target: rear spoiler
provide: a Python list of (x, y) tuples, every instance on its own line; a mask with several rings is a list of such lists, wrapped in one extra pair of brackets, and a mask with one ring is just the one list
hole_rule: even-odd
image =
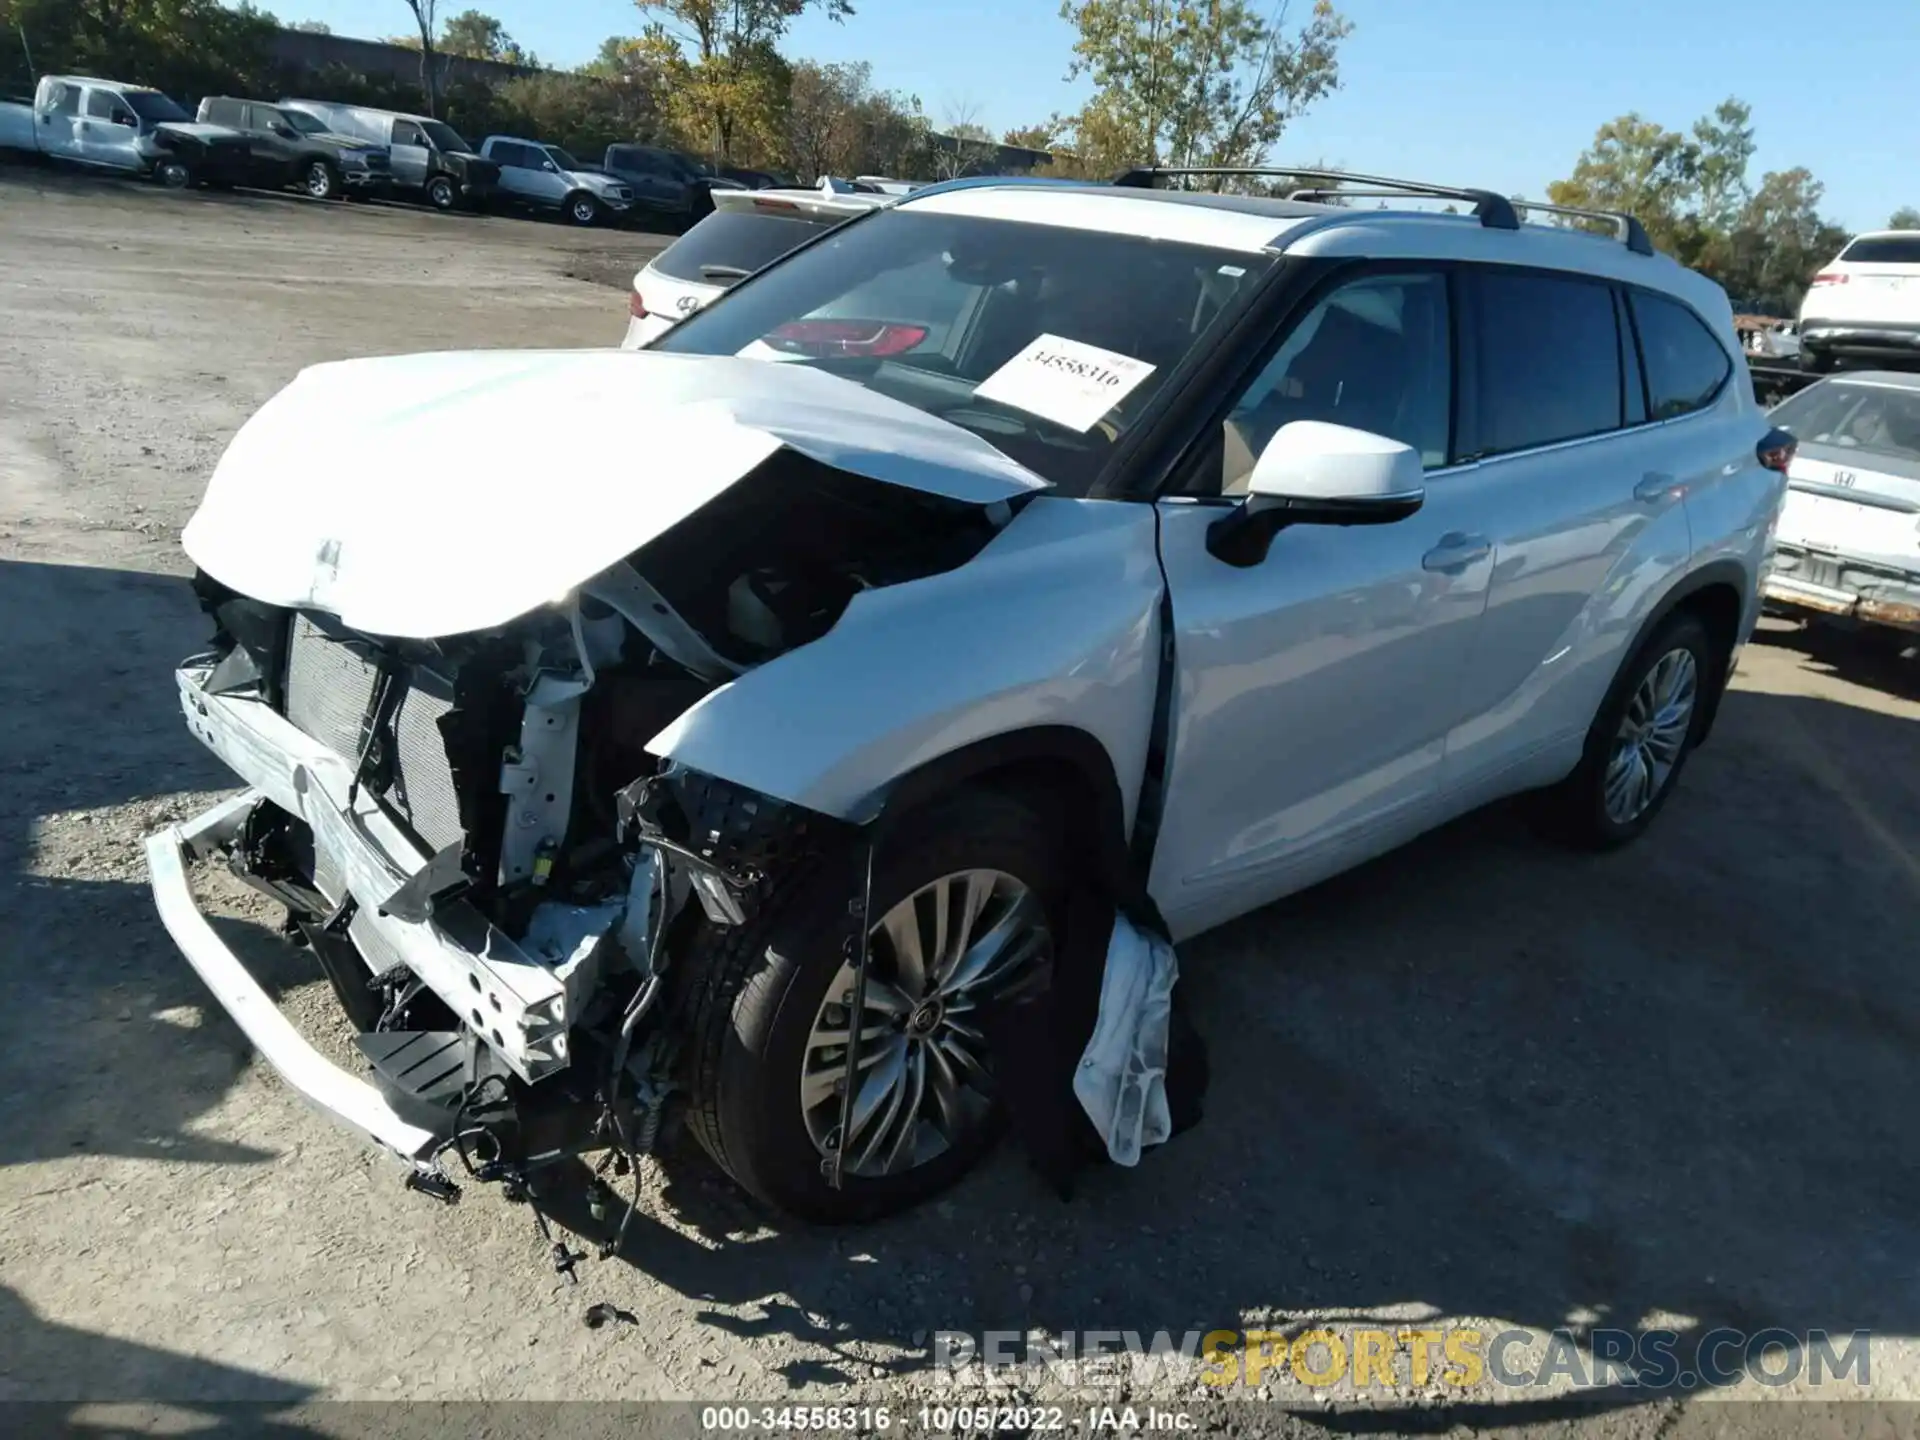
[(832, 193), (822, 190), (783, 189), (769, 190), (712, 190), (711, 195), (716, 210), (784, 213), (802, 218), (845, 219), (868, 213), (899, 197), (865, 193)]

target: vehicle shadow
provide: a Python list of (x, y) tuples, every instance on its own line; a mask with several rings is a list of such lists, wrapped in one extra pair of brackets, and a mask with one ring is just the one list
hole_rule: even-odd
[[(8, 963), (0, 966), (0, 1088), (32, 1102), (0, 1106), (0, 1166), (86, 1153), (219, 1163), (267, 1159), (263, 1152), (192, 1135), (187, 1124), (218, 1102), (248, 1063), (248, 1045), (183, 962), (158, 921), (146, 884), (141, 842), (146, 833), (187, 815), (233, 780), (183, 729), (170, 683), (171, 665), (204, 643), (208, 629), (183, 581), (113, 569), (13, 561), (0, 563), (0, 869), (0, 931), (8, 935)], [(288, 986), (303, 978), (299, 958), (255, 925), (222, 922), (231, 941), (261, 956), (269, 979)]]
[(0, 1284), (0, 1353), (7, 1357), (0, 1378), (0, 1412), (9, 1435), (122, 1435), (148, 1430), (155, 1416), (143, 1424), (111, 1414), (114, 1405), (165, 1406), (174, 1424), (151, 1428), (188, 1430), (197, 1435), (315, 1433), (304, 1426), (288, 1423), (278, 1414), (314, 1395), (308, 1386), (59, 1324), (39, 1316), (16, 1291)]
[(1814, 621), (1803, 623), (1773, 620), (1763, 625), (1755, 634), (1755, 642), (1795, 652), (1805, 658), (1815, 670), (1901, 698), (1920, 700), (1920, 635), (1878, 629), (1860, 630)]
[[(1478, 1326), (1677, 1331), (1681, 1370), (1697, 1370), (1695, 1346), (1717, 1327), (1892, 1336), (1920, 1331), (1920, 999), (1907, 976), (1920, 917), (1920, 723), (1830, 701), (1741, 691), (1728, 696), (1715, 734), (1652, 832), (1629, 850), (1593, 857), (1546, 849), (1507, 806), (1476, 814), (1372, 864), (1181, 947), (1182, 977), (1212, 1057), (1206, 1121), (1130, 1171), (1098, 1170), (1064, 1203), (1006, 1152), (949, 1197), (915, 1213), (855, 1231), (826, 1232), (769, 1221), (684, 1146), (665, 1161), (658, 1222), (634, 1225), (625, 1252), (632, 1265), (709, 1305), (708, 1322), (748, 1337), (781, 1334), (815, 1347), (812, 1356), (775, 1369), (793, 1383), (861, 1378), (867, 1362), (845, 1358), (849, 1341), (878, 1337), (909, 1348), (901, 1369), (923, 1367), (931, 1331), (1233, 1331), (1453, 1317)], [(1504, 1424), (1559, 1415), (1566, 1403), (1525, 1390), (1501, 1396)], [(1436, 1429), (1481, 1414), (1429, 1390)], [(1653, 1397), (1619, 1388), (1581, 1402), (1631, 1406)], [(1314, 1412), (1319, 1423), (1366, 1430), (1378, 1422)]]

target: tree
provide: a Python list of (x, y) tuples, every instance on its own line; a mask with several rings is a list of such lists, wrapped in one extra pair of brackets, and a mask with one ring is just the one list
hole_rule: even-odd
[(837, 22), (854, 12), (850, 0), (635, 0), (642, 13), (659, 16), (662, 24), (649, 30), (656, 39), (674, 42), (685, 52), (686, 66), (673, 77), (678, 83), (674, 100), (702, 134), (703, 144), (719, 160), (733, 159), (737, 148), (772, 147), (778, 140), (780, 113), (784, 106), (792, 72), (776, 47), (795, 17), (816, 8)]
[(1896, 230), (1920, 230), (1920, 210), (1907, 205), (1896, 210), (1888, 219), (1886, 228)]
[(1091, 77), (1099, 93), (1075, 120), (1076, 142), (1083, 151), (1124, 144), (1132, 162), (1225, 166), (1252, 164), (1264, 158), (1290, 121), (1339, 84), (1337, 48), (1352, 28), (1328, 0), (1316, 0), (1305, 24), (1289, 30), (1290, 0), (1277, 0), (1265, 15), (1249, 0), (1062, 0), (1061, 15), (1079, 31), (1068, 78)]
[(868, 63), (820, 64), (801, 60), (793, 65), (780, 156), (783, 164), (807, 184), (829, 175), (917, 173), (927, 156), (927, 124), (916, 99), (874, 89)]
[(1756, 147), (1749, 105), (1731, 96), (1716, 107), (1712, 115), (1696, 120), (1691, 136), (1697, 153), (1696, 173), (1699, 192), (1698, 213), (1703, 226), (1711, 230), (1729, 230), (1736, 222), (1742, 207), (1752, 195), (1745, 178)]
[(320, 35), (329, 35), (333, 33), (329, 24), (323, 21), (313, 20), (303, 20), (288, 27), (297, 32)]
[[(275, 80), (265, 46), (278, 27), (270, 17), (248, 3), (228, 7), (217, 0), (0, 0), (0, 31), (12, 42), (25, 35), (31, 48), (34, 67), (41, 73), (77, 73), (129, 76), (187, 97), (209, 93), (248, 93), (273, 87)], [(9, 48), (20, 55), (17, 42)]]
[(507, 32), (500, 19), (470, 8), (450, 18), (445, 24), (441, 39), (441, 48), (444, 53), (528, 67), (537, 67), (537, 59), (519, 45)]
[(436, 116), (437, 92), (436, 58), (434, 48), (434, 35), (438, 0), (403, 0), (415, 18), (420, 40), (421, 61), (420, 65), (421, 83), (426, 111), (429, 116)]
[(1039, 124), (1010, 128), (1002, 134), (1002, 143), (1013, 147), (1041, 151), (1049, 151), (1060, 142), (1061, 136), (1068, 128), (1070, 122), (1056, 114)]
[(1630, 213), (1640, 219), (1656, 246), (1687, 260), (1696, 245), (1695, 204), (1702, 156), (1699, 143), (1632, 112), (1601, 125), (1592, 146), (1577, 159), (1571, 177), (1548, 185), (1549, 202), (1573, 207)]

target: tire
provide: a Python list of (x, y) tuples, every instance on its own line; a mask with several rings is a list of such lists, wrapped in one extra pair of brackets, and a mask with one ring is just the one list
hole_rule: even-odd
[[(1566, 780), (1537, 796), (1536, 816), (1551, 836), (1577, 848), (1608, 851), (1631, 842), (1647, 829), (1672, 794), (1709, 713), (1713, 688), (1722, 683), (1726, 656), (1698, 616), (1684, 610), (1664, 621), (1619, 673), (1592, 725), (1581, 763)], [(1639, 744), (1627, 739), (1629, 726), (1646, 734)]]
[(300, 187), (305, 195), (318, 200), (330, 200), (340, 198), (344, 188), (332, 166), (322, 160), (315, 159), (307, 163), (301, 172)]
[(190, 188), (194, 180), (192, 168), (183, 160), (173, 156), (165, 156), (154, 164), (153, 179), (164, 188), (178, 190)]
[(563, 205), (563, 213), (571, 223), (581, 226), (591, 226), (599, 222), (602, 208), (593, 196), (584, 192), (577, 192), (568, 196)]
[[(837, 1123), (839, 1101), (825, 1093), (841, 1070), (818, 1032), (850, 1034), (846, 1011), (830, 1008), (834, 995), (850, 995), (851, 968), (842, 952), (853, 867), (845, 855), (802, 865), (775, 886), (749, 924), (733, 929), (709, 927), (692, 963), (689, 1124), (706, 1151), (761, 1202), (805, 1221), (832, 1224), (870, 1220), (910, 1207), (957, 1181), (981, 1158), (1003, 1128), (999, 1104), (978, 1090), (948, 1088), (953, 1109), (939, 1112), (933, 1074), (966, 1075), (951, 1057), (959, 1038), (935, 1002), (901, 1011), (900, 995), (911, 988), (883, 926), (900, 924), (917, 892), (928, 925), (934, 910), (929, 883), (945, 881), (957, 916), (969, 873), (991, 888), (974, 932), (992, 931), (1023, 902), (1045, 931), (1013, 948), (1028, 959), (1009, 967), (1026, 988), (1044, 988), (1067, 897), (1067, 865), (1055, 832), (1026, 804), (983, 790), (958, 792), (901, 818), (876, 853), (871, 914), (879, 919), (870, 945), (868, 1008), (859, 1039), (887, 1059), (866, 1068), (861, 1097), (891, 1073), (909, 1078), (900, 1094), (920, 1100), (915, 1123), (899, 1126), (883, 1104), (854, 1129), (841, 1189), (831, 1188), (823, 1173), (824, 1131)], [(898, 1168), (885, 1174), (884, 1149), (895, 1149)], [(935, 1115), (960, 1115), (949, 1136)], [(956, 1017), (975, 1006), (955, 998)], [(903, 1154), (911, 1140), (920, 1158)]]
[(1834, 368), (1834, 358), (1825, 352), (1815, 351), (1803, 344), (1797, 360), (1798, 368), (1804, 372), (1814, 374), (1826, 374)]
[(425, 198), (432, 207), (443, 212), (451, 212), (458, 206), (458, 191), (451, 179), (443, 174), (430, 178), (424, 188)]

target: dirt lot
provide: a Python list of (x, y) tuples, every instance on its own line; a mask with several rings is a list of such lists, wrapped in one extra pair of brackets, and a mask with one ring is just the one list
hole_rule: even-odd
[[(1208, 1121), (1133, 1173), (1098, 1174), (1062, 1204), (1009, 1153), (930, 1210), (854, 1234), (771, 1228), (697, 1157), (674, 1157), (654, 1176), (627, 1263), (586, 1264), (577, 1290), (556, 1285), (528, 1213), (478, 1189), (450, 1211), (401, 1190), (397, 1168), (300, 1106), (207, 999), (151, 913), (137, 840), (227, 784), (177, 721), (169, 667), (202, 640), (176, 539), (222, 446), (244, 417), (307, 362), (442, 347), (612, 344), (625, 323), (619, 282), (657, 241), (536, 224), (253, 196), (196, 196), (0, 168), (0, 1086), (0, 1398), (52, 1401), (796, 1397), (912, 1401), (938, 1391), (925, 1359), (932, 1329), (1293, 1329), (1312, 1319), (1439, 1323), (1874, 1331), (1873, 1394), (1920, 1398), (1920, 991), (1920, 668), (1768, 625), (1674, 804), (1641, 847), (1596, 861), (1546, 851), (1500, 809), (1186, 947), (1182, 963), (1215, 1063)], [(1453, 1409), (1424, 1387), (1385, 1400), (1416, 1408), (1335, 1428), (1574, 1427), (1612, 1434), (1706, 1434), (1705, 1406), (1619, 1396), (1575, 1416), (1511, 1391)], [(203, 877), (239, 944), (273, 946), (237, 886)], [(278, 958), (295, 1012), (323, 1027), (329, 999), (291, 953)], [(589, 1331), (580, 1315), (594, 1301), (614, 1302), (639, 1322)]]

